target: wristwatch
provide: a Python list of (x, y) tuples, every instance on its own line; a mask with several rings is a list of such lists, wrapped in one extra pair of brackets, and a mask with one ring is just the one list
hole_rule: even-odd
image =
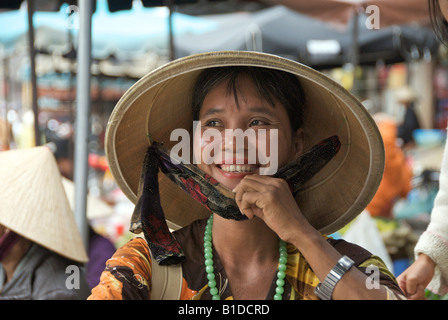
[(346, 256), (342, 256), (334, 267), (328, 274), (322, 283), (319, 283), (315, 289), (315, 294), (322, 300), (331, 300), (333, 292), (335, 287), (338, 282), (347, 271), (353, 266), (354, 262), (353, 260)]

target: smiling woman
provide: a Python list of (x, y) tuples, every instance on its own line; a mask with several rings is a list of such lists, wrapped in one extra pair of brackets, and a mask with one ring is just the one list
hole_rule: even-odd
[[(183, 280), (179, 299), (394, 299), (403, 297), (394, 278), (381, 260), (360, 247), (324, 236), (337, 230), (356, 217), (371, 200), (380, 182), (384, 164), (384, 151), (380, 134), (373, 120), (357, 99), (333, 81), (314, 70), (293, 61), (271, 55), (254, 52), (212, 52), (188, 57), (174, 61), (144, 77), (122, 97), (111, 116), (107, 133), (106, 150), (112, 173), (123, 191), (136, 205), (132, 221), (132, 231), (143, 232), (144, 239), (137, 238), (124, 245), (108, 262), (100, 283), (92, 292), (90, 299), (151, 299), (152, 266), (181, 264)], [(169, 152), (176, 143), (170, 139), (172, 131), (182, 129), (195, 135), (191, 148), (200, 161), (190, 164), (174, 161)], [(267, 164), (258, 157), (254, 163), (249, 163), (249, 134), (242, 139), (244, 143), (238, 146), (234, 134), (227, 137), (226, 132), (254, 132), (254, 148), (278, 162), (278, 170), (270, 175), (259, 174)], [(215, 141), (202, 136), (213, 129), (219, 142), (213, 152), (222, 153), (221, 161), (209, 161), (212, 154), (203, 151)], [(368, 276), (365, 271), (373, 266), (379, 270), (375, 289), (367, 288)], [(202, 125), (194, 132), (193, 124), (196, 119)], [(176, 231), (170, 232), (166, 223)]]

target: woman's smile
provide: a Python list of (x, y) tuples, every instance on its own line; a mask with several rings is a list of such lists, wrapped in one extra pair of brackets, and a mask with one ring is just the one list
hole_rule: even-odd
[(255, 165), (251, 165), (239, 164), (231, 165), (226, 164), (222, 165), (217, 166), (222, 170), (228, 173), (252, 173), (257, 170), (259, 166)]

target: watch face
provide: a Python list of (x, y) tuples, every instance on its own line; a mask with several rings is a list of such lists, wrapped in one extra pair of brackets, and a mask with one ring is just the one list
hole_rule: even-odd
[(343, 256), (339, 261), (340, 264), (346, 269), (348, 269), (353, 265), (354, 261), (347, 257), (348, 256)]

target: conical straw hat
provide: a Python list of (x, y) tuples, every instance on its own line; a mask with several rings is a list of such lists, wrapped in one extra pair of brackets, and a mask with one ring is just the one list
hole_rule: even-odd
[[(381, 136), (374, 121), (359, 100), (338, 84), (321, 73), (297, 62), (269, 54), (245, 51), (223, 51), (198, 54), (173, 61), (144, 76), (125, 93), (118, 103), (110, 117), (106, 135), (106, 154), (111, 171), (117, 183), (124, 193), (132, 202), (136, 203), (142, 164), (151, 139), (164, 145), (170, 149), (176, 142), (171, 141), (170, 135), (173, 130), (181, 127), (191, 133), (193, 119), (190, 107), (194, 83), (201, 72), (207, 68), (229, 66), (248, 66), (269, 68), (288, 72), (297, 76), (305, 92), (306, 101), (304, 118), (305, 151), (326, 138), (337, 134), (341, 142), (341, 148), (336, 156), (317, 174), (303, 186), (296, 196), (296, 200), (305, 216), (316, 229), (326, 234), (330, 234), (340, 229), (362, 212), (373, 197), (381, 180), (384, 167), (384, 148)], [(174, 229), (187, 225), (197, 219), (205, 218), (211, 213), (179, 188), (165, 176), (159, 173), (160, 195), (165, 215), (169, 226)]]
[(60, 173), (53, 155), (48, 147), (35, 147), (31, 148), (14, 150), (0, 152), (0, 224), (14, 231), (24, 237), (38, 244), (67, 258), (80, 262), (89, 261), (72, 211), (63, 187)]

